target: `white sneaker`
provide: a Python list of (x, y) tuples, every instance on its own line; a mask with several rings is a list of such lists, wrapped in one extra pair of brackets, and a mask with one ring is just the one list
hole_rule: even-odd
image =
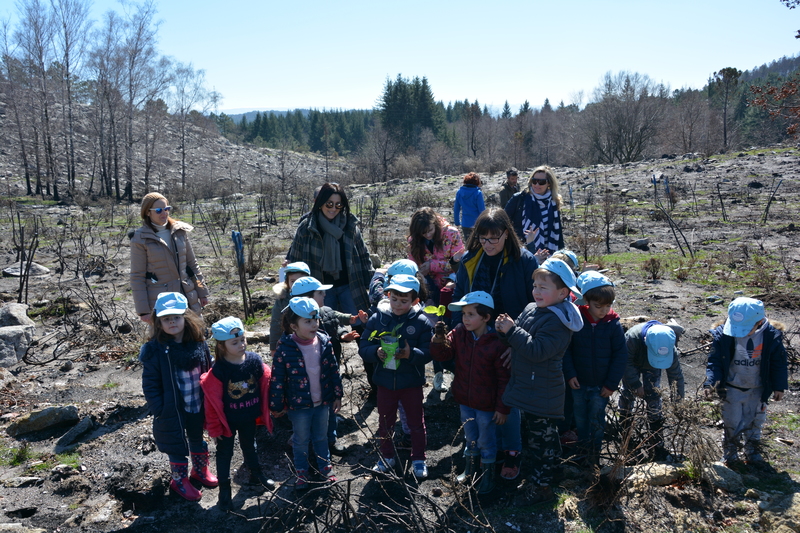
[(379, 460), (377, 464), (371, 469), (375, 472), (382, 473), (387, 473), (395, 467), (395, 458), (384, 458)]
[(413, 475), (419, 479), (424, 479), (428, 477), (428, 472), (426, 464), (424, 460), (415, 460), (412, 464)]
[(437, 372), (434, 377), (433, 383), (433, 387), (436, 392), (447, 392), (448, 388), (447, 384), (446, 386), (443, 372)]

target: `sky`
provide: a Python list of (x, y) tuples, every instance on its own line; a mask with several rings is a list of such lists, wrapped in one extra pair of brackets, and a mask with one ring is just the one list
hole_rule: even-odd
[[(636, 71), (673, 88), (702, 88), (713, 73), (728, 66), (746, 70), (782, 57), (799, 54), (800, 9), (790, 10), (777, 0), (677, 0), (657, 2), (646, 0), (574, 0), (565, 2), (513, 0), (443, 2), (439, 0), (391, 2), (374, 1), (200, 0), (159, 0), (158, 5), (160, 53), (203, 70), (209, 87), (223, 95), (218, 111), (232, 113), (261, 109), (363, 109), (376, 107), (387, 78), (426, 76), (437, 101), (477, 100), (498, 112), (507, 100), (515, 112), (525, 100), (539, 108), (547, 98), (553, 104), (586, 103), (606, 72)], [(98, 22), (107, 10), (122, 11), (119, 3), (111, 0), (95, 0), (91, 16)], [(13, 19), (13, 2), (4, 2), (0, 17)]]

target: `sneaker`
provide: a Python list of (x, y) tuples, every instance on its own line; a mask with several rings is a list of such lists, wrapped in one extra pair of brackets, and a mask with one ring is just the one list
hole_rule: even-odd
[(403, 433), (396, 443), (396, 448), (399, 449), (409, 450), (412, 449), (412, 440), (410, 434)]
[(327, 465), (329, 466), (324, 467), (321, 473), (323, 477), (325, 482), (330, 484), (335, 483), (337, 479), (334, 473), (331, 465)]
[(500, 475), (503, 479), (510, 480), (516, 480), (520, 473), (521, 457), (520, 452), (509, 451), (506, 454), (502, 469)]
[(309, 489), (307, 474), (305, 471), (298, 471), (294, 486), (295, 491), (304, 491)]
[(372, 471), (379, 473), (387, 473), (395, 467), (395, 458), (384, 458), (379, 460), (377, 464), (373, 467)]
[(449, 388), (444, 381), (444, 376), (443, 372), (437, 372), (434, 377), (433, 383), (433, 387), (436, 392), (447, 392)]
[(412, 470), (415, 477), (419, 479), (426, 479), (428, 476), (428, 472), (426, 464), (424, 460), (416, 460), (412, 462)]
[(570, 446), (576, 444), (578, 441), (578, 437), (575, 431), (570, 429), (566, 431), (560, 435), (560, 441), (562, 446)]

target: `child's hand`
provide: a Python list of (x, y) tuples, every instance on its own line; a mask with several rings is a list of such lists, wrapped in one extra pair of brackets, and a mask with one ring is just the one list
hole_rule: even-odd
[(379, 360), (383, 363), (387, 357), (387, 355), (385, 351), (384, 351), (382, 347), (377, 348), (377, 356)]
[(498, 316), (495, 323), (495, 326), (498, 331), (505, 334), (514, 326), (514, 322), (508, 314), (503, 313)]
[(429, 274), (430, 270), (430, 261), (427, 261), (419, 265), (419, 273), (423, 275), (423, 276), (427, 276)]
[(498, 411), (496, 411), (492, 417), (492, 421), (497, 425), (504, 425), (508, 416), (505, 414), (503, 414)]
[(644, 398), (645, 393), (644, 388), (645, 387), (641, 386), (640, 387), (634, 390), (634, 395), (640, 398)]
[(400, 359), (408, 359), (410, 356), (411, 350), (409, 345), (406, 341), (403, 348), (398, 350), (395, 354), (395, 358)]
[(369, 314), (365, 311), (363, 310), (359, 310), (358, 313), (358, 319), (363, 323), (361, 324), (366, 324), (369, 318)]
[(567, 381), (567, 383), (571, 389), (576, 390), (580, 389), (580, 385), (578, 380), (577, 377), (573, 377)]
[(781, 401), (784, 395), (784, 391), (774, 391), (773, 394), (773, 400), (776, 401)]
[(511, 365), (511, 355), (512, 351), (510, 347), (509, 347), (502, 353), (500, 357), (502, 364), (504, 368), (510, 369)]
[(444, 343), (446, 339), (445, 338), (447, 331), (446, 324), (440, 320), (435, 324), (434, 329), (434, 335), (431, 342), (438, 343)]
[(607, 398), (611, 397), (614, 391), (604, 386), (601, 390), (600, 395), (603, 398)]
[(279, 418), (283, 416), (286, 412), (285, 408), (284, 410), (280, 411), (279, 412), (270, 410), (270, 413), (273, 418)]
[(529, 244), (533, 242), (535, 238), (539, 231), (539, 226), (534, 226), (524, 231), (525, 239), (525, 244)]
[(551, 254), (549, 250), (545, 249), (539, 249), (534, 255), (539, 263), (540, 265), (545, 261), (546, 261)]
[(338, 398), (333, 402), (332, 407), (334, 413), (338, 413), (340, 411), (341, 407), (341, 399), (338, 399)]
[(356, 331), (352, 331), (341, 335), (340, 340), (344, 342), (349, 342), (360, 338), (360, 334)]

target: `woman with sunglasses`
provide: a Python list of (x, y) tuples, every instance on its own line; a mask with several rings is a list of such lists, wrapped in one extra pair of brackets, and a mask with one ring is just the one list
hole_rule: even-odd
[(165, 197), (158, 193), (149, 193), (142, 199), (141, 212), (142, 226), (136, 230), (131, 238), (131, 259), (130, 280), (135, 309), (142, 321), (150, 323), (150, 315), (159, 294), (163, 292), (178, 292), (186, 296), (191, 309), (199, 314), (202, 308), (208, 304), (209, 291), (205, 285), (203, 276), (199, 269), (188, 235), (194, 227), (169, 216), (172, 209)]
[(367, 290), (374, 272), (369, 254), (357, 224), (357, 218), (350, 213), (348, 200), (344, 190), (338, 183), (326, 183), (320, 188), (309, 215), (301, 220), (286, 258), (289, 263), (301, 261), (307, 264), (311, 271), (311, 275), (332, 288), (326, 291), (325, 305), (339, 311), (353, 315), (358, 314), (358, 310), (369, 310), (369, 303)]
[(534, 169), (529, 181), (528, 189), (515, 194), (504, 208), (512, 221), (514, 229), (517, 235), (536, 256), (540, 263), (556, 251), (564, 248), (564, 242), (562, 230), (560, 212), (563, 202), (562, 198), (558, 191), (558, 182), (554, 171), (548, 166), (541, 166)]
[[(467, 252), (463, 257), (456, 278), (456, 287), (453, 294), (453, 301), (460, 301), (465, 294), (476, 291), (483, 291), (490, 294), (494, 301), (494, 312), (489, 326), (494, 326), (494, 319), (503, 312), (515, 319), (533, 299), (533, 272), (540, 266), (533, 254), (522, 245), (506, 212), (498, 207), (484, 210), (476, 220), (473, 232), (467, 243)], [(498, 426), (498, 461), (504, 462), (500, 476), (511, 481), (519, 476), (522, 444), (521, 431), (521, 412), (515, 407), (508, 416), (505, 424)], [(453, 329), (461, 320), (461, 311), (454, 311), (451, 320)]]

